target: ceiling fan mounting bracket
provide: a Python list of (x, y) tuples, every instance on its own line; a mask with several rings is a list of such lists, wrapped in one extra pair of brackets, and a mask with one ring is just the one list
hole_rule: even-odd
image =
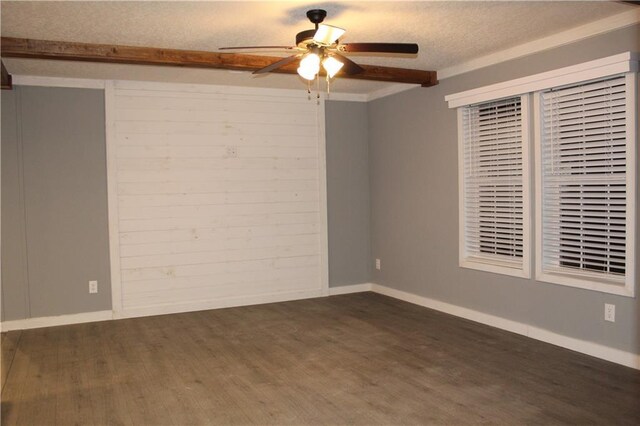
[(307, 11), (306, 15), (311, 22), (315, 24), (317, 30), (319, 24), (324, 21), (327, 15), (326, 11), (322, 9), (312, 9), (308, 11)]

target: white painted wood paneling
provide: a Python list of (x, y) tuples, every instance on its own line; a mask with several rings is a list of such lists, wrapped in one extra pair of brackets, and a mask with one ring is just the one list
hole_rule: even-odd
[(122, 317), (316, 296), (327, 294), (326, 225), (326, 187), (323, 107), (299, 92), (243, 89), (208, 86), (115, 82), (106, 85), (106, 99), (109, 160), (109, 201), (111, 217), (112, 271), (114, 275), (114, 309), (116, 317)]

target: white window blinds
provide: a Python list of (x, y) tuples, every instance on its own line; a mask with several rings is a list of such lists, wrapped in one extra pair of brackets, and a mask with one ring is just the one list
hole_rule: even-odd
[(523, 144), (522, 97), (516, 97), (462, 108), (462, 134), (463, 176), (461, 230), (461, 261), (468, 260), (494, 264), (502, 268), (514, 268), (522, 273), (525, 230), (523, 200)]
[(541, 133), (541, 198), (542, 272), (568, 272), (600, 277), (623, 284), (626, 270), (627, 208), (627, 95), (625, 75), (548, 90), (540, 93)]

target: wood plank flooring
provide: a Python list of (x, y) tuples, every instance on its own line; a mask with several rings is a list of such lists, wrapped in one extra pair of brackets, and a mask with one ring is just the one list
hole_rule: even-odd
[(640, 424), (640, 372), (503, 331), (371, 293), (362, 293), (318, 299), (12, 332), (2, 334), (2, 425), (24, 425), (121, 424), (125, 425), (274, 424), (599, 424)]

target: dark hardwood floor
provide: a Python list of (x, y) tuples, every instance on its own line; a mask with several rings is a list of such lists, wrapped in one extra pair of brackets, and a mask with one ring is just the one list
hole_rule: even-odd
[(364, 293), (300, 301), (2, 333), (2, 425), (142, 424), (479, 424), (640, 424), (640, 372), (486, 326), (371, 293)]

